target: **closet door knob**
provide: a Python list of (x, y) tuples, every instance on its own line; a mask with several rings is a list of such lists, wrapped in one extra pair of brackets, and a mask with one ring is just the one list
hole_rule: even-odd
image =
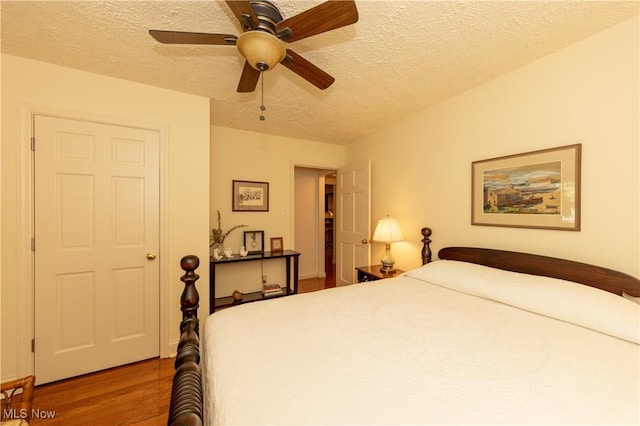
[(153, 252), (149, 252), (148, 254), (147, 252), (146, 258), (150, 261), (155, 260), (157, 256), (157, 254)]

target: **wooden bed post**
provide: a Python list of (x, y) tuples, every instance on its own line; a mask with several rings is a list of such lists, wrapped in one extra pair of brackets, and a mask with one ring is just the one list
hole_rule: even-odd
[(175, 373), (173, 379), (168, 426), (203, 426), (203, 401), (200, 364), (199, 331), (199, 322), (197, 314), (199, 303), (199, 296), (194, 283), (200, 278), (195, 272), (199, 264), (199, 257), (192, 255), (187, 255), (181, 259), (181, 267), (185, 272), (181, 279), (185, 286), (180, 300), (183, 316), (180, 326), (180, 336), (175, 363)]
[(181, 296), (181, 310), (183, 313), (183, 320), (190, 318), (197, 318), (197, 310), (199, 306), (199, 295), (194, 283), (199, 279), (199, 275), (194, 272), (199, 266), (199, 258), (194, 255), (186, 255), (181, 260), (181, 267), (186, 273), (181, 277), (181, 281), (186, 285)]
[(423, 227), (421, 230), (421, 234), (425, 237), (421, 240), (423, 244), (422, 253), (422, 265), (432, 262), (432, 253), (430, 247), (430, 243), (432, 242), (429, 237), (433, 234), (431, 229), (427, 227)]

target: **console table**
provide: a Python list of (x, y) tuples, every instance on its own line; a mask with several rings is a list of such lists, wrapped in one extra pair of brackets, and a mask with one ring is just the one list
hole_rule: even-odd
[[(225, 259), (217, 260), (210, 259), (210, 313), (213, 313), (216, 309), (250, 302), (297, 294), (298, 290), (298, 275), (299, 259), (300, 253), (292, 250), (286, 250), (277, 252), (265, 252), (261, 254), (254, 254), (241, 257), (236, 253), (232, 259)], [(243, 262), (270, 260), (271, 259), (284, 259), (286, 268), (286, 287), (283, 288), (283, 293), (278, 295), (264, 296), (260, 291), (244, 294), (242, 300), (236, 301), (230, 296), (215, 298), (215, 286), (216, 268), (222, 265)], [(292, 274), (293, 276), (293, 287), (291, 282)], [(293, 274), (291, 269), (293, 263)]]

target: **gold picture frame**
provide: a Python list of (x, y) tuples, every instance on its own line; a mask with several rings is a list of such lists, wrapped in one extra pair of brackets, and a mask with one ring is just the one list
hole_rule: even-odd
[(580, 200), (581, 144), (564, 146), (472, 162), (472, 211), (471, 224), (475, 225), (579, 231), (581, 217)]
[(283, 247), (283, 238), (281, 237), (272, 237), (270, 240), (270, 250), (272, 253), (275, 252), (282, 252), (284, 248)]

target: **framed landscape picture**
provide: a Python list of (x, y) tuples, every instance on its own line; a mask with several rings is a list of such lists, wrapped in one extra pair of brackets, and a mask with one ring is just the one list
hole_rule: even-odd
[(580, 231), (580, 188), (581, 144), (572, 145), (472, 162), (472, 225), (499, 226)]
[(269, 212), (269, 182), (242, 181), (238, 180), (232, 180), (232, 192), (233, 196), (232, 203), (232, 211), (244, 211)]

